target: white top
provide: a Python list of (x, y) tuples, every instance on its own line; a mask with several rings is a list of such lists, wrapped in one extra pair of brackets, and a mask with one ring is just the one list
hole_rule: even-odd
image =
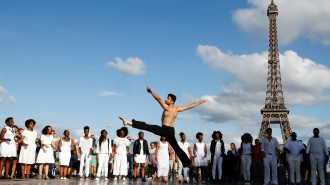
[(37, 137), (37, 132), (33, 130), (34, 131), (24, 130), (21, 135), (24, 136), (23, 142), (27, 144), (29, 145), (27, 146), (33, 146), (37, 147), (36, 146), (35, 142)]
[(271, 141), (269, 143), (269, 141), (266, 136), (266, 138), (263, 138), (261, 145), (261, 151), (265, 152), (266, 155), (276, 155), (276, 149), (279, 150), (280, 148), (280, 146), (276, 138), (272, 137)]
[(250, 142), (248, 143), (242, 143), (243, 150), (242, 153), (244, 155), (251, 155), (252, 154), (251, 147), (251, 143)]
[(82, 137), (80, 138), (79, 147), (80, 147), (82, 152), (85, 153), (89, 153), (91, 148), (92, 148), (93, 140), (93, 139), (89, 137), (89, 139), (84, 139), (84, 137)]
[(63, 140), (63, 137), (62, 139), (61, 148), (61, 152), (71, 152), (71, 146), (72, 140), (71, 137), (69, 142), (68, 140), (68, 142)]
[(187, 142), (182, 143), (181, 141), (179, 142), (178, 143), (179, 147), (185, 152), (188, 157), (190, 157), (189, 150), (188, 149), (190, 146), (191, 145)]
[(309, 153), (312, 155), (316, 155), (320, 156), (329, 155), (328, 151), (327, 150), (327, 146), (325, 141), (324, 138), (319, 136), (318, 138), (312, 137), (308, 140), (308, 143), (306, 151), (307, 155)]
[(101, 142), (101, 146), (99, 146), (99, 141), (97, 141), (97, 144), (96, 153), (105, 154), (109, 154), (109, 156), (112, 152), (111, 140), (107, 138), (106, 140)]
[(300, 151), (304, 149), (304, 147), (302, 143), (303, 142), (297, 141), (299, 140), (293, 141), (294, 140), (291, 140), (287, 141), (284, 147), (285, 148), (289, 149), (290, 151), (290, 153), (287, 153), (287, 158), (298, 157), (302, 157), (302, 154), (301, 156)]
[(121, 138), (119, 137), (114, 139), (114, 143), (116, 146), (116, 151), (118, 155), (124, 154), (124, 155), (128, 154), (126, 152), (126, 147), (130, 145), (131, 142), (127, 139), (125, 138)]
[(51, 145), (53, 140), (53, 136), (51, 134), (48, 138), (46, 135), (42, 134), (41, 137), (40, 141), (41, 140), (42, 140), (44, 145), (48, 145), (49, 147), (53, 147)]
[(219, 156), (222, 154), (221, 149), (221, 145), (222, 145), (219, 139), (218, 142), (216, 139), (215, 151), (214, 155)]

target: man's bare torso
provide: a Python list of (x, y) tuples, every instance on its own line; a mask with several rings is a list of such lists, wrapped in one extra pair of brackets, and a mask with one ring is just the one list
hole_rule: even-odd
[(164, 110), (162, 115), (161, 122), (162, 120), (162, 125), (169, 126), (169, 127), (173, 127), (175, 120), (179, 111), (178, 112), (178, 107), (173, 106), (169, 106), (168, 109), (169, 110)]

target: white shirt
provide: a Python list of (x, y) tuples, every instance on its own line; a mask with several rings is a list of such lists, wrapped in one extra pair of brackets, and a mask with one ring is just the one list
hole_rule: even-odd
[(91, 138), (87, 139), (83, 139), (85, 138), (83, 137), (80, 138), (79, 147), (80, 147), (82, 152), (87, 154), (88, 152), (89, 154), (91, 147), (92, 149), (93, 139)]
[(329, 155), (327, 150), (327, 146), (325, 141), (324, 138), (319, 136), (318, 138), (312, 137), (308, 140), (308, 143), (306, 151), (307, 155), (309, 153), (312, 155), (316, 155), (320, 156)]
[(220, 156), (222, 152), (221, 151), (221, 145), (222, 145), (219, 139), (217, 142), (216, 140), (215, 150), (215, 154), (213, 155)]
[(300, 151), (304, 149), (304, 147), (302, 143), (303, 142), (297, 141), (299, 140), (293, 141), (294, 140), (291, 140), (287, 141), (284, 147), (290, 150), (290, 153), (287, 153), (287, 158), (294, 157), (302, 157), (302, 154), (301, 156)]
[(106, 140), (101, 142), (101, 146), (99, 146), (99, 141), (97, 141), (97, 144), (96, 153), (105, 154), (109, 154), (109, 156), (112, 152), (111, 140), (107, 138)]
[(251, 143), (242, 143), (243, 150), (242, 153), (244, 155), (251, 155), (252, 154), (251, 147)]
[(266, 155), (276, 155), (276, 150), (279, 150), (280, 148), (280, 146), (276, 138), (272, 137), (271, 141), (269, 143), (269, 141), (266, 136), (266, 138), (263, 138), (261, 145), (261, 151), (265, 152)]
[(185, 152), (188, 157), (190, 157), (189, 150), (188, 149), (190, 146), (191, 145), (187, 142), (182, 143), (181, 141), (179, 142), (178, 143), (179, 147)]

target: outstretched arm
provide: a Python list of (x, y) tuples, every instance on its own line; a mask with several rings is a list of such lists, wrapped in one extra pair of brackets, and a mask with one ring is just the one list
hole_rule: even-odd
[(164, 103), (160, 97), (156, 94), (148, 87), (147, 88), (147, 92), (152, 94), (152, 95), (158, 102), (164, 110), (167, 110), (168, 109), (168, 105)]
[(198, 105), (206, 102), (206, 100), (201, 100), (197, 102), (186, 106), (180, 107), (178, 107), (178, 110), (179, 112), (191, 109), (192, 108), (193, 108)]

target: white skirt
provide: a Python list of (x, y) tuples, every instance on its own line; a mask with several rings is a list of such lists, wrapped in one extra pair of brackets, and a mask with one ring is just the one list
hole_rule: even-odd
[(69, 166), (71, 156), (71, 152), (60, 152), (59, 154), (59, 158), (60, 166)]
[(3, 141), (2, 143), (1, 141), (0, 150), (0, 157), (17, 157), (17, 153), (16, 146), (15, 142)]
[(205, 156), (198, 154), (197, 155), (194, 159), (194, 166), (197, 167), (207, 166), (208, 165), (207, 160), (205, 157)]
[(134, 157), (134, 160), (135, 162), (140, 164), (141, 163), (145, 164), (144, 163), (146, 162), (146, 155), (138, 155), (138, 153), (136, 157)]
[(19, 163), (26, 164), (34, 164), (35, 162), (36, 149), (36, 145), (31, 145), (26, 146), (21, 146), (21, 149), (19, 157)]
[(36, 163), (55, 163), (54, 158), (53, 149), (50, 145), (49, 148), (42, 147), (39, 152)]

